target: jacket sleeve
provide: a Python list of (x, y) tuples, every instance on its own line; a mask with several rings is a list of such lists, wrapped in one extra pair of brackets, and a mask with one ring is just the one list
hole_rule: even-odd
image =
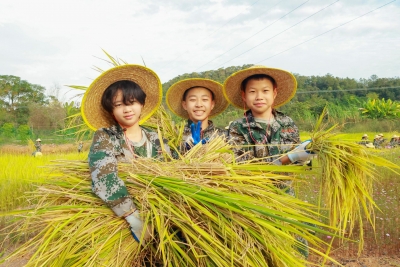
[(248, 145), (240, 127), (240, 122), (236, 121), (233, 121), (229, 126), (227, 137), (228, 142), (233, 146), (232, 150), (233, 150), (235, 156), (236, 162), (240, 162), (245, 161), (250, 159), (252, 155), (249, 154), (251, 151), (247, 148), (244, 146)]
[(117, 216), (121, 216), (135, 208), (130, 195), (123, 181), (118, 177), (116, 151), (109, 135), (103, 130), (101, 129), (95, 132), (88, 158), (92, 182), (92, 191), (99, 197), (114, 211)]

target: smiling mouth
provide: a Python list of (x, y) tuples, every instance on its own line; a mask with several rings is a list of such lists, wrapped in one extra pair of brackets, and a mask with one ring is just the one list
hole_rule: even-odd
[(195, 116), (196, 115), (200, 115), (204, 114), (205, 111), (199, 111), (201, 110), (197, 111), (194, 111)]

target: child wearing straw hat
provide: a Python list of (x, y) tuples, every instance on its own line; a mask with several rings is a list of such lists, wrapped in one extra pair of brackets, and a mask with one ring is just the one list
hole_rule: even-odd
[[(297, 86), (297, 82), (294, 76), (287, 71), (273, 68), (269, 68), (262, 66), (254, 66), (247, 69), (234, 73), (225, 81), (223, 90), (226, 98), (233, 105), (244, 110), (244, 117), (232, 122), (228, 130), (228, 138), (236, 145), (240, 147), (234, 150), (238, 161), (249, 160), (255, 158), (259, 158), (267, 162), (271, 162), (278, 165), (296, 163), (303, 163), (311, 159), (313, 155), (307, 152), (306, 147), (312, 140), (308, 140), (302, 143), (294, 149), (293, 148), (300, 143), (299, 132), (297, 127), (291, 118), (276, 110), (276, 108), (286, 104), (294, 96)], [(287, 155), (282, 157), (281, 155), (290, 151)]]
[[(162, 96), (161, 82), (155, 72), (145, 67), (137, 65), (122, 65), (103, 72), (88, 88), (83, 99), (81, 108), (83, 119), (91, 129), (96, 130), (88, 157), (92, 181), (92, 190), (98, 196), (113, 210), (116, 215), (123, 218), (129, 223), (133, 237), (138, 243), (145, 227), (139, 215), (139, 211), (135, 206), (129, 193), (123, 181), (118, 177), (117, 166), (118, 162), (128, 161), (136, 157), (146, 157), (150, 158), (159, 157), (162, 149), (158, 134), (138, 125), (148, 119), (161, 104)], [(144, 240), (148, 237), (147, 231), (145, 231)], [(164, 144), (165, 148), (169, 151), (168, 144)]]
[[(226, 98), (233, 105), (244, 110), (244, 117), (230, 123), (228, 131), (228, 139), (237, 147), (233, 150), (238, 161), (257, 159), (279, 165), (294, 163), (304, 163), (310, 160), (314, 156), (307, 151), (306, 147), (312, 140), (308, 140), (300, 144), (299, 132), (297, 127), (291, 118), (276, 110), (276, 108), (285, 104), (294, 96), (297, 86), (297, 82), (294, 76), (290, 73), (283, 70), (261, 66), (254, 66), (249, 68), (235, 73), (228, 77), (224, 84), (223, 91)], [(275, 184), (287, 193), (294, 196), (294, 191), (289, 181)], [(307, 241), (298, 237), (297, 239), (305, 245), (297, 250), (305, 257), (308, 257), (308, 248)], [(287, 155), (283, 156), (281, 155), (289, 151)]]
[(169, 108), (173, 113), (182, 118), (187, 119), (183, 134), (183, 139), (186, 144), (181, 146), (181, 151), (185, 151), (189, 149), (194, 145), (200, 143), (204, 144), (215, 134), (220, 135), (224, 135), (224, 130), (215, 127), (212, 121), (208, 119), (221, 113), (227, 108), (228, 104), (222, 92), (222, 85), (219, 83), (212, 80), (199, 78), (193, 78), (191, 79), (187, 79), (177, 82), (170, 87), (166, 94), (166, 102)]

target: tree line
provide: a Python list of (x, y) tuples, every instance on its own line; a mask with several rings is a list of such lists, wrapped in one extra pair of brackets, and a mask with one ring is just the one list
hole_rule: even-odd
[[(374, 75), (366, 79), (341, 78), (328, 74), (321, 76), (306, 76), (294, 73), (298, 83), (297, 93), (291, 101), (280, 109), (291, 117), (304, 128), (308, 128), (325, 106), (328, 106), (330, 119), (340, 122), (357, 122), (368, 119), (377, 120), (398, 120), (400, 116), (400, 77), (380, 78)], [(72, 101), (63, 103), (55, 96), (45, 94), (45, 88), (40, 85), (32, 84), (16, 76), (8, 75), (0, 75), (0, 136), (23, 139), (27, 136), (35, 137), (46, 132), (55, 132), (70, 127), (71, 120), (75, 125), (82, 124), (82, 120), (75, 117), (72, 120), (70, 116), (80, 113), (80, 103)], [(174, 83), (181, 80), (191, 78), (206, 78), (222, 83), (232, 74), (240, 70), (248, 68), (252, 64), (247, 64), (240, 66), (233, 66), (200, 72), (184, 73), (162, 84), (164, 95), (168, 88)], [(231, 120), (241, 117), (243, 112), (230, 106), (225, 112), (213, 120), (220, 127), (227, 125)], [(73, 128), (66, 131), (73, 134)]]

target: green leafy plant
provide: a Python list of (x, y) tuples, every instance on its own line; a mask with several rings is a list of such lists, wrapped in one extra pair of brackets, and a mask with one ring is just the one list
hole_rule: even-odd
[(368, 99), (368, 101), (364, 102), (362, 108), (359, 108), (359, 112), (360, 111), (362, 116), (369, 118), (375, 119), (392, 118), (400, 118), (400, 103), (395, 101), (390, 100), (392, 99), (385, 100), (383, 97), (381, 100), (377, 99)]

